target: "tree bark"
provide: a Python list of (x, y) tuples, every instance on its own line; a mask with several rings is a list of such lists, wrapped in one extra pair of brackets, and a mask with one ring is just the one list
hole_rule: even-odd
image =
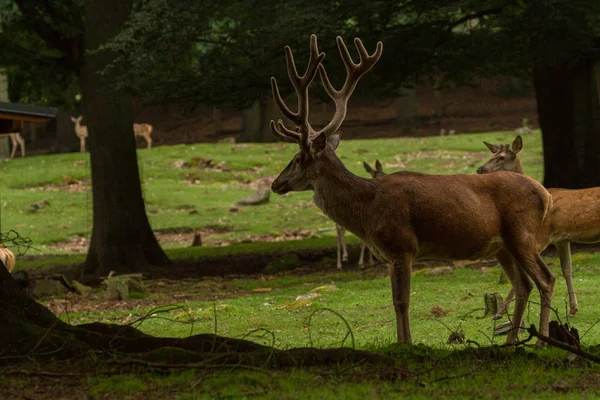
[(542, 131), (544, 155), (544, 183), (545, 187), (570, 188), (580, 188), (600, 186), (600, 114), (597, 85), (593, 60), (586, 59), (576, 63), (556, 65), (540, 62), (535, 64), (533, 70), (534, 85), (540, 126)]
[(268, 97), (264, 97), (259, 100), (255, 101), (251, 107), (243, 111), (243, 126), (242, 130), (241, 141), (248, 142), (271, 142), (275, 140), (270, 131), (269, 125), (271, 120), (276, 120), (282, 118), (282, 117), (274, 101)]
[(138, 167), (135, 140), (132, 129), (132, 103), (130, 97), (116, 90), (111, 84), (121, 72), (118, 64), (101, 75), (97, 73), (114, 61), (116, 54), (105, 50), (89, 53), (105, 43), (122, 28), (130, 13), (133, 0), (88, 0), (86, 9), (85, 54), (82, 74), (83, 102), (88, 128), (88, 145), (90, 153), (93, 201), (93, 227), (89, 249), (85, 264), (85, 272), (106, 275), (111, 270), (121, 273), (142, 272), (146, 265), (164, 265), (170, 261), (160, 247), (151, 229), (145, 210)]
[(395, 124), (399, 135), (409, 135), (414, 131), (416, 123), (417, 109), (418, 108), (415, 88), (404, 88), (404, 87), (399, 90), (398, 96), (396, 99), (396, 106), (397, 112)]

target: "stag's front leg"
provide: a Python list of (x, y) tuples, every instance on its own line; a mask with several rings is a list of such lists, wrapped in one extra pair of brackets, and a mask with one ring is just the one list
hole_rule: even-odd
[(555, 245), (560, 259), (561, 266), (562, 272), (566, 282), (568, 290), (570, 307), (569, 317), (574, 317), (578, 310), (578, 303), (573, 284), (572, 273), (570, 242), (562, 242)]
[(366, 245), (365, 246), (364, 242), (361, 242), (360, 249), (359, 263), (358, 261), (359, 270), (364, 268), (364, 257)]
[(411, 343), (412, 341), (409, 316), (410, 294), (412, 263), (411, 257), (404, 255), (395, 259), (393, 263), (388, 265), (390, 275), (392, 290), (392, 295), (397, 324), (397, 332), (398, 342), (403, 343)]

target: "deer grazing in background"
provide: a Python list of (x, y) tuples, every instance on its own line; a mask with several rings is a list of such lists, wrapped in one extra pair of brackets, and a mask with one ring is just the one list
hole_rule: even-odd
[(71, 121), (75, 123), (74, 127), (75, 133), (79, 139), (80, 141), (80, 152), (85, 152), (85, 142), (88, 135), (88, 131), (86, 126), (81, 125), (82, 116), (81, 115), (76, 118), (72, 117), (71, 116)]
[[(147, 144), (147, 148), (151, 150), (152, 142), (151, 133), (153, 129), (152, 125), (145, 123), (140, 124), (134, 123), (133, 126), (134, 135), (144, 138)], [(80, 152), (85, 152), (85, 142), (88, 135), (88, 131), (86, 126), (81, 125), (82, 116), (78, 116), (77, 118), (71, 117), (71, 119), (75, 124), (74, 128), (77, 136), (80, 140)]]
[(21, 152), (21, 157), (25, 157), (25, 141), (22, 137), (19, 132), (10, 132), (12, 133), (8, 133), (0, 134), (0, 137), (4, 136), (8, 136), (11, 141), (12, 148), (11, 152), (10, 159), (14, 158), (16, 153), (17, 147), (20, 146)]
[[(337, 268), (341, 271), (343, 267), (342, 262), (346, 262), (348, 259), (348, 254), (345, 242), (345, 228), (336, 224), (337, 242)], [(386, 175), (383, 171), (382, 166), (379, 160), (376, 161), (374, 170), (367, 162), (363, 161), (363, 165), (366, 171), (370, 173), (372, 178), (377, 178)], [(358, 265), (360, 270), (364, 268), (364, 257), (366, 246), (363, 241), (361, 243), (359, 260)], [(373, 253), (369, 249), (369, 265), (374, 265)]]
[[(290, 46), (285, 47), (288, 75), (298, 98), (298, 112), (291, 111), (282, 99), (275, 78), (271, 78), (273, 97), (282, 114), (296, 125), (295, 129), (288, 129), (281, 120), (271, 121), (270, 128), (275, 138), (300, 145), (300, 150), (272, 183), (272, 191), (280, 195), (293, 191), (313, 190), (315, 204), (337, 224), (352, 232), (370, 248), (378, 259), (389, 265), (398, 342), (412, 342), (409, 315), (412, 263), (419, 258), (474, 259), (497, 256), (509, 261), (502, 265), (516, 292), (516, 304), (512, 322), (515, 327), (521, 326), (525, 309), (532, 287), (529, 277), (535, 282), (541, 297), (539, 328), (541, 334), (548, 335), (551, 306), (555, 277), (540, 257), (537, 243), (544, 219), (552, 203), (552, 198), (539, 182), (525, 176), (507, 172), (490, 175), (430, 175), (414, 172), (398, 172), (375, 179), (365, 179), (350, 173), (335, 152), (341, 140), (340, 127), (346, 116), (348, 102), (359, 80), (380, 58), (384, 45), (378, 41), (374, 54), (369, 54), (360, 39), (354, 40), (361, 61), (355, 63), (341, 37), (335, 38), (347, 72), (343, 87), (337, 91), (331, 84), (322, 61), (325, 55), (318, 50), (316, 35), (311, 35), (308, 67), (303, 75), (298, 74)], [(308, 88), (318, 72), (325, 90), (335, 105), (335, 113), (330, 122), (320, 130), (315, 130), (309, 122), (309, 103)], [(508, 344), (518, 341), (518, 329), (511, 329), (507, 338)]]
[(140, 124), (134, 123), (133, 125), (134, 135), (136, 136), (143, 137), (145, 140), (147, 144), (147, 150), (151, 149), (152, 145), (152, 141), (151, 134), (153, 129), (152, 125), (145, 123)]
[(7, 248), (4, 245), (0, 244), (0, 260), (6, 268), (10, 274), (13, 270), (15, 266), (15, 257), (13, 253)]
[[(570, 243), (595, 243), (600, 242), (600, 187), (574, 190), (551, 188), (547, 189), (553, 199), (553, 207), (544, 225), (545, 234), (549, 239), (549, 243), (555, 246), (560, 260), (562, 272), (566, 282), (568, 290), (570, 307), (569, 316), (574, 316), (578, 310), (578, 303), (573, 284)], [(511, 171), (524, 175), (519, 156), (523, 144), (521, 136), (517, 136), (511, 145), (507, 144), (491, 144), (484, 142), (493, 154), (492, 158), (483, 165), (477, 169), (477, 173), (482, 174), (499, 171)], [(504, 312), (512, 299), (515, 290), (511, 290), (500, 313)]]

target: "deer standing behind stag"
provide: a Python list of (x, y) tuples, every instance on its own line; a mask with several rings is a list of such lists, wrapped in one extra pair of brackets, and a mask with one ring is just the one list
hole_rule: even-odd
[[(292, 191), (313, 190), (315, 204), (337, 224), (355, 234), (374, 252), (376, 257), (388, 265), (396, 320), (398, 342), (412, 342), (409, 315), (412, 263), (419, 258), (474, 259), (496, 256), (506, 260), (502, 266), (515, 289), (516, 299), (512, 323), (515, 328), (509, 331), (506, 342), (515, 343), (532, 287), (530, 277), (541, 293), (539, 329), (541, 334), (548, 335), (551, 306), (555, 277), (538, 254), (538, 240), (544, 220), (552, 203), (552, 198), (540, 183), (528, 177), (508, 172), (501, 172), (491, 175), (429, 175), (416, 172), (397, 172), (375, 179), (365, 179), (350, 173), (335, 153), (341, 139), (340, 127), (346, 116), (348, 102), (359, 80), (382, 56), (383, 44), (378, 42), (374, 54), (369, 54), (359, 38), (354, 40), (361, 61), (355, 63), (341, 37), (335, 38), (347, 72), (343, 87), (337, 91), (331, 84), (322, 61), (325, 55), (318, 50), (316, 35), (311, 35), (309, 59), (306, 71), (302, 76), (297, 72), (291, 48), (286, 45), (285, 50), (288, 75), (298, 97), (298, 111), (291, 111), (282, 98), (275, 78), (271, 78), (272, 92), (276, 103), (284, 116), (296, 125), (296, 129), (288, 129), (281, 120), (270, 124), (273, 135), (280, 140), (298, 144), (301, 149), (272, 183), (273, 192), (282, 195)], [(315, 130), (309, 122), (309, 105), (308, 88), (318, 72), (326, 92), (335, 104), (335, 112), (330, 122), (320, 130)]]
[[(543, 251), (547, 245), (553, 244), (556, 248), (560, 261), (562, 272), (566, 282), (569, 296), (569, 316), (574, 317), (579, 307), (573, 283), (570, 243), (577, 243), (588, 244), (600, 242), (600, 187), (581, 189), (567, 189), (551, 188), (547, 189), (553, 199), (553, 206), (543, 226), (543, 236), (548, 239), (539, 250)], [(521, 163), (519, 153), (522, 149), (523, 143), (521, 136), (517, 136), (511, 145), (507, 144), (492, 144), (484, 142), (493, 155), (487, 162), (477, 169), (477, 173), (484, 174), (501, 171), (510, 171), (525, 175)], [(506, 309), (514, 296), (514, 291), (512, 288), (501, 309), (496, 316), (497, 319)]]
[[(348, 260), (348, 253), (345, 241), (345, 228), (336, 224), (337, 252), (337, 268), (342, 270), (344, 262)], [(374, 169), (367, 163), (363, 161), (363, 165), (366, 171), (370, 174), (372, 178), (377, 178), (386, 175), (383, 171), (382, 166), (379, 160), (376, 160), (375, 169)], [(366, 247), (365, 243), (361, 241), (360, 248), (360, 252), (358, 264), (360, 269), (364, 269), (364, 258)], [(369, 250), (369, 266), (374, 264), (373, 252)]]
[[(76, 135), (80, 141), (80, 152), (86, 152), (86, 145), (85, 143), (88, 136), (88, 131), (87, 126), (81, 125), (82, 116), (81, 115), (76, 118), (71, 117), (71, 119), (74, 124), (74, 130)], [(153, 129), (152, 125), (145, 123), (139, 124), (134, 122), (133, 127), (134, 136), (138, 136), (144, 138), (147, 144), (147, 149), (151, 149), (152, 145), (152, 141), (151, 134)]]

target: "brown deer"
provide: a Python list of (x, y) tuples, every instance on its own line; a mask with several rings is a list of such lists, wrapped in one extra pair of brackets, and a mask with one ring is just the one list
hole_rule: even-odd
[[(80, 140), (80, 152), (85, 152), (85, 143), (88, 136), (88, 131), (86, 126), (81, 125), (82, 116), (78, 116), (77, 118), (71, 117), (71, 119), (75, 125), (74, 129), (76, 134)], [(140, 124), (134, 123), (133, 126), (134, 135), (142, 137), (146, 140), (148, 149), (151, 149), (152, 143), (151, 133), (153, 128), (152, 125), (145, 123)]]
[(79, 139), (80, 141), (80, 152), (85, 152), (85, 142), (88, 135), (88, 131), (86, 126), (81, 125), (82, 116), (81, 115), (75, 118), (70, 116), (71, 121), (75, 123), (74, 127), (75, 133)]
[[(569, 316), (573, 317), (578, 312), (578, 303), (573, 284), (570, 243), (595, 243), (600, 242), (600, 187), (574, 190), (553, 188), (547, 189), (553, 199), (553, 207), (544, 224), (549, 243), (555, 246), (560, 260), (562, 272), (568, 288), (570, 308)], [(483, 165), (477, 169), (477, 173), (482, 174), (499, 171), (509, 171), (524, 174), (519, 155), (523, 145), (521, 136), (517, 136), (511, 145), (507, 144), (491, 144), (484, 142), (493, 154), (492, 158)], [(512, 299), (515, 290), (511, 290), (500, 312), (504, 312)]]
[(10, 159), (14, 158), (16, 153), (17, 147), (20, 146), (21, 152), (21, 157), (25, 157), (25, 142), (19, 132), (13, 132), (9, 133), (6, 133), (0, 134), (0, 137), (4, 136), (8, 136), (11, 142), (12, 148)]
[[(337, 268), (341, 271), (343, 267), (342, 262), (346, 262), (348, 259), (348, 254), (345, 242), (345, 228), (336, 224), (337, 242)], [(382, 166), (379, 160), (376, 161), (374, 170), (367, 162), (363, 161), (363, 165), (366, 171), (370, 173), (372, 178), (380, 177), (386, 175), (383, 171)], [(361, 243), (359, 260), (358, 265), (360, 269), (364, 269), (364, 257), (366, 246), (362, 241)], [(374, 265), (373, 253), (369, 249), (369, 265)]]
[(4, 245), (0, 244), (0, 260), (4, 266), (5, 266), (9, 273), (12, 273), (13, 270), (15, 265), (15, 257), (13, 253), (7, 248)]
[(152, 145), (152, 140), (151, 135), (153, 128), (151, 124), (145, 123), (140, 124), (134, 123), (133, 125), (134, 135), (136, 136), (143, 137), (145, 140), (147, 144), (147, 150), (151, 149)]
[[(471, 259), (498, 256), (508, 261), (502, 264), (516, 292), (516, 304), (512, 323), (517, 327), (521, 325), (526, 305), (532, 286), (528, 276), (535, 282), (541, 297), (539, 331), (544, 335), (548, 335), (551, 306), (555, 277), (540, 257), (537, 244), (543, 221), (552, 203), (552, 198), (540, 183), (528, 177), (504, 171), (493, 175), (430, 175), (414, 172), (398, 172), (375, 179), (361, 178), (348, 171), (335, 153), (341, 139), (339, 129), (346, 116), (347, 103), (359, 80), (380, 58), (384, 45), (379, 41), (374, 53), (369, 55), (359, 38), (354, 40), (361, 61), (355, 63), (341, 37), (335, 38), (347, 72), (343, 87), (338, 91), (332, 86), (322, 62), (325, 54), (318, 51), (316, 35), (311, 35), (308, 66), (303, 76), (298, 74), (290, 46), (285, 47), (288, 75), (298, 97), (298, 112), (291, 111), (282, 99), (275, 78), (271, 78), (273, 97), (282, 113), (298, 127), (294, 130), (287, 128), (281, 120), (270, 124), (273, 135), (283, 141), (297, 143), (301, 149), (272, 183), (273, 192), (282, 195), (292, 191), (313, 190), (315, 204), (333, 221), (358, 236), (375, 254), (377, 258), (388, 264), (396, 319), (398, 342), (412, 342), (409, 315), (412, 263), (420, 258)], [(317, 132), (309, 122), (309, 105), (308, 88), (318, 72), (325, 90), (335, 103), (335, 114), (326, 126)], [(518, 341), (518, 329), (511, 329), (507, 338), (508, 344)]]

